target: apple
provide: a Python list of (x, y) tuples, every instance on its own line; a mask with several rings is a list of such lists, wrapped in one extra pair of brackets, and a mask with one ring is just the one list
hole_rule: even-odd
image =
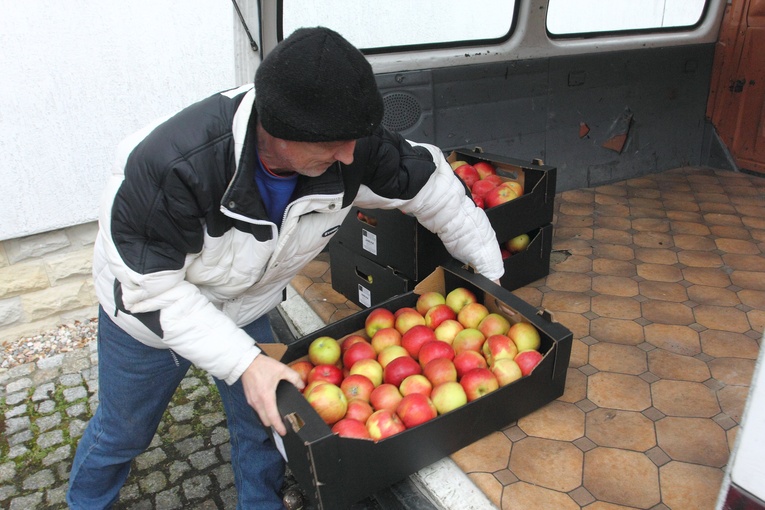
[(308, 374), (306, 381), (310, 383), (317, 380), (325, 381), (334, 384), (339, 385), (343, 379), (343, 372), (339, 367), (333, 364), (322, 364), (320, 365), (315, 365)]
[(315, 365), (332, 365), (336, 364), (340, 361), (341, 353), (341, 349), (338, 341), (333, 338), (326, 336), (322, 336), (313, 340), (310, 344), (308, 350), (308, 356), (310, 361)]
[(302, 380), (304, 384), (307, 384), (308, 382), (307, 378), (309, 373), (314, 366), (311, 362), (304, 360), (300, 360), (298, 361), (294, 361), (288, 365), (300, 375)]
[(393, 312), (394, 314), (394, 318), (398, 318), (399, 315), (405, 312), (414, 311), (416, 312), (416, 309), (413, 307), (401, 307)]
[(377, 330), (394, 326), (395, 320), (394, 314), (390, 310), (383, 308), (377, 308), (372, 310), (365, 320), (365, 331), (368, 337), (371, 339)]
[(422, 345), (419, 351), (418, 358), (419, 363), (423, 368), (431, 360), (439, 358), (446, 358), (450, 360), (454, 358), (455, 354), (454, 350), (450, 344), (437, 340), (433, 340)]
[(454, 320), (457, 316), (453, 310), (449, 306), (444, 303), (433, 306), (424, 314), (425, 321), (425, 325), (434, 330), (445, 320)]
[(485, 179), (488, 175), (496, 175), (496, 168), (491, 164), (485, 161), (480, 161), (473, 164), (474, 167), (479, 175), (481, 179)]
[(334, 424), (331, 429), (332, 432), (342, 437), (361, 439), (371, 439), (371, 437), (365, 423), (354, 419), (344, 418)]
[(402, 356), (391, 361), (385, 368), (383, 374), (383, 382), (387, 384), (391, 384), (398, 388), (398, 387), (404, 379), (410, 375), (422, 373), (422, 369), (419, 363), (413, 358), (408, 356), (404, 357)]
[(375, 351), (378, 355), (385, 348), (394, 345), (400, 345), (402, 336), (397, 329), (393, 327), (378, 329), (371, 340), (371, 344)]
[(477, 207), (481, 209), (485, 209), (485, 203), (482, 197), (475, 195), (472, 196), (473, 201)]
[(505, 184), (513, 189), (518, 197), (522, 196), (524, 193), (523, 185), (519, 182), (514, 180), (507, 180), (509, 181), (504, 181)]
[(439, 292), (433, 291), (427, 291), (417, 297), (415, 308), (423, 317), (429, 309), (436, 305), (445, 303), (445, 296)]
[(458, 332), (464, 329), (464, 326), (457, 320), (445, 320), (438, 325), (434, 330), (434, 332), (436, 339), (450, 344), (453, 342), (454, 338)]
[(499, 384), (497, 379), (490, 369), (486, 368), (476, 368), (465, 373), (459, 382), (464, 389), (468, 400), (470, 402), (478, 398), (499, 388)]
[(376, 361), (377, 353), (372, 345), (367, 342), (358, 342), (350, 347), (343, 356), (343, 365), (348, 369), (352, 368), (355, 363), (363, 359), (372, 359)]
[(357, 334), (353, 334), (346, 337), (340, 342), (341, 350), (341, 358), (350, 347), (357, 343), (361, 342), (365, 342), (369, 343), (369, 340), (363, 336)]
[(304, 387), (303, 392), (304, 396), (307, 396), (316, 386), (327, 383), (327, 381), (323, 380), (316, 380), (314, 381), (308, 382), (308, 384)]
[(480, 353), (486, 337), (481, 331), (475, 328), (465, 328), (456, 335), (452, 344), (454, 350), (456, 355), (466, 350), (472, 350)]
[(452, 361), (446, 358), (437, 358), (430, 361), (424, 368), (422, 373), (431, 383), (433, 387), (434, 387), (445, 382), (455, 382), (458, 380), (456, 368)]
[(472, 165), (466, 163), (454, 169), (454, 173), (463, 181), (468, 188), (472, 187), (476, 182), (480, 180), (480, 177), (475, 167)]
[(365, 424), (373, 440), (378, 441), (404, 431), (406, 427), (397, 415), (394, 410), (379, 410), (372, 414)]
[(519, 322), (512, 325), (508, 331), (507, 335), (514, 341), (519, 351), (530, 350), (538, 350), (541, 344), (541, 340), (539, 332), (534, 325), (526, 322)]
[(402, 335), (401, 346), (405, 348), (411, 357), (418, 359), (419, 350), (426, 342), (437, 340), (434, 331), (425, 325), (415, 325)]
[(457, 315), (457, 320), (462, 324), (464, 328), (477, 328), (481, 321), (490, 313), (487, 307), (481, 303), (476, 302), (472, 303), (469, 303), (463, 307)]
[(402, 395), (405, 396), (412, 393), (420, 393), (429, 397), (432, 390), (432, 384), (423, 374), (413, 374), (404, 379), (399, 386), (399, 390)]
[(511, 254), (518, 253), (523, 251), (527, 248), (530, 243), (530, 236), (527, 234), (522, 234), (511, 239), (505, 243), (505, 247)]
[(508, 202), (518, 197), (511, 187), (502, 184), (497, 186), (496, 186), (484, 194), (484, 199), (486, 208), (494, 207)]
[(407, 428), (411, 428), (426, 422), (434, 418), (438, 415), (437, 409), (429, 397), (419, 393), (413, 393), (403, 397), (396, 409), (396, 413)]
[(498, 175), (494, 174), (490, 174), (483, 178), (482, 180), (493, 183), (496, 186), (503, 184), (504, 184), (505, 181)]
[(457, 376), (458, 380), (461, 379), (464, 374), (470, 370), (476, 368), (488, 368), (488, 363), (482, 354), (476, 351), (470, 350), (466, 350), (456, 355), (452, 361), (457, 372)]
[(457, 382), (445, 382), (434, 387), (431, 396), (431, 400), (435, 406), (439, 415), (444, 414), (460, 407), (467, 403), (467, 396), (463, 387)]
[(352, 399), (357, 398), (367, 401), (369, 401), (370, 396), (375, 387), (374, 383), (366, 376), (359, 374), (351, 374), (343, 379), (340, 386), (348, 401)]
[(405, 356), (406, 357), (410, 357), (409, 354), (405, 348), (399, 345), (394, 345), (385, 348), (379, 353), (377, 359), (379, 363), (383, 369), (393, 360), (399, 357)]
[(503, 316), (497, 313), (489, 313), (479, 324), (477, 329), (482, 332), (485, 337), (487, 338), (492, 335), (497, 334), (501, 334), (505, 335), (508, 333), (510, 326), (510, 322)]
[(365, 376), (372, 381), (376, 388), (378, 386), (382, 383), (383, 375), (383, 369), (380, 363), (374, 359), (363, 359), (356, 362), (353, 367), (350, 368), (348, 376), (356, 374), (364, 375)]
[(543, 358), (542, 354), (536, 350), (523, 350), (518, 353), (514, 359), (520, 368), (521, 372), (523, 376), (530, 374)]
[(482, 352), (490, 367), (498, 360), (505, 358), (513, 359), (518, 354), (518, 349), (514, 341), (509, 336), (498, 334), (487, 338), (482, 347)]
[(344, 417), (347, 409), (347, 399), (339, 386), (328, 382), (317, 386), (310, 391), (305, 397), (327, 425), (332, 425)]
[(445, 302), (454, 312), (458, 314), (462, 307), (469, 303), (478, 301), (474, 293), (468, 289), (463, 287), (458, 287), (448, 292), (445, 298)]
[(467, 164), (468, 164), (467, 161), (461, 160), (455, 160), (457, 161), (450, 162), (450, 165), (453, 170), (454, 170), (460, 166)]
[(500, 247), (500, 252), (503, 260), (504, 260), (508, 258), (513, 254), (508, 250), (506, 248)]
[(348, 400), (345, 418), (355, 419), (364, 423), (365, 423), (368, 418), (374, 411), (370, 403), (359, 398), (355, 398)]
[(425, 320), (423, 316), (413, 308), (409, 308), (407, 309), (403, 309), (396, 318), (394, 327), (403, 335), (411, 328), (420, 325), (425, 326)]
[(474, 196), (478, 196), (484, 200), (485, 207), (489, 207), (486, 201), (486, 194), (496, 187), (497, 187), (495, 183), (487, 180), (480, 180), (475, 183), (471, 189), (471, 194)]
[(495, 361), (491, 369), (498, 382), (501, 387), (521, 378), (523, 374), (518, 364), (513, 359), (507, 358), (502, 358)]
[(394, 384), (384, 383), (374, 389), (370, 396), (370, 404), (374, 410), (378, 410), (387, 409), (394, 410), (403, 397), (398, 389)]

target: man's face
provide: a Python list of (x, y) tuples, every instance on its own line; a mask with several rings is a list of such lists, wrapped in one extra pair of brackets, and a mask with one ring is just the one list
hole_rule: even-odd
[(346, 164), (352, 164), (356, 140), (333, 142), (300, 142), (277, 139), (273, 139), (274, 144), (265, 156), (265, 160), (270, 170), (276, 174), (293, 172), (310, 177), (315, 177), (321, 175), (333, 164), (337, 161)]

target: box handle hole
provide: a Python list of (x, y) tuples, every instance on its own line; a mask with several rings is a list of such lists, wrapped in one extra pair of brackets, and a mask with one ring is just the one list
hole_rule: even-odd
[(291, 413), (287, 415), (286, 414), (285, 419), (294, 432), (297, 433), (301, 430), (305, 423), (299, 416), (297, 413)]

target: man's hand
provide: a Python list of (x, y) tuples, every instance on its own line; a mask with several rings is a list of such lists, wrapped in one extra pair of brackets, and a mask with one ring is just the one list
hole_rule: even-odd
[(261, 353), (253, 361), (241, 376), (244, 391), (248, 404), (256, 411), (262, 422), (266, 427), (271, 426), (282, 436), (286, 434), (286, 429), (281, 419), (276, 403), (276, 389), (280, 380), (285, 380), (291, 383), (299, 389), (303, 390), (304, 384), (299, 374), (284, 364)]

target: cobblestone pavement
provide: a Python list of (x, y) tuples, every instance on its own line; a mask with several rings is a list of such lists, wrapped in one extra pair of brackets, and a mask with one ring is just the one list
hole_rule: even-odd
[[(0, 428), (4, 433), (0, 443), (0, 507), (11, 510), (64, 509), (68, 477), (77, 442), (97, 405), (98, 376), (96, 342), (91, 342), (84, 347), (0, 371)], [(229, 436), (221, 403), (213, 379), (193, 366), (176, 393), (149, 448), (136, 459), (127, 482), (122, 490), (117, 509), (227, 509), (236, 507), (236, 494), (230, 460)]]

